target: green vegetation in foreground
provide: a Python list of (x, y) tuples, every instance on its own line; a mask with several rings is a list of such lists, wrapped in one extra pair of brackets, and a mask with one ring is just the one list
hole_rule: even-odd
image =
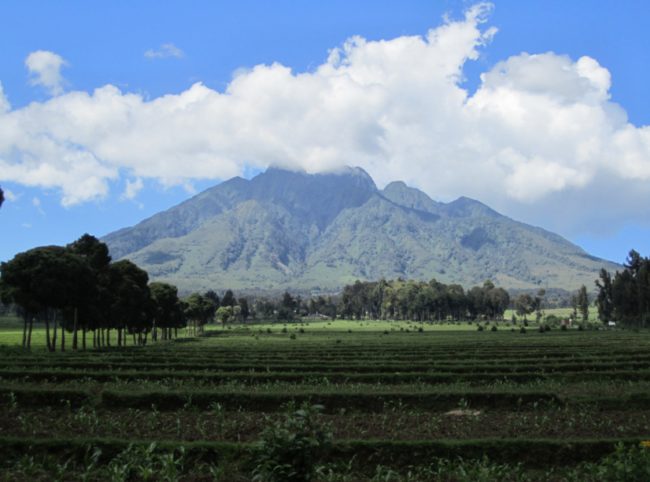
[(434, 325), (404, 322), (314, 321), (298, 323), (234, 326), (220, 330), (213, 327), (201, 337), (181, 338), (150, 345), (59, 353), (48, 352), (44, 343), (29, 352), (7, 345), (12, 336), (8, 322), (0, 336), (4, 347), (0, 347), (0, 440), (2, 480), (64, 480), (395, 481), (555, 480), (560, 481), (649, 480), (650, 450), (641, 444), (650, 439), (650, 335), (647, 331), (555, 329), (540, 332), (531, 324), (526, 333), (512, 332), (503, 321), (497, 331), (477, 331), (476, 324)]

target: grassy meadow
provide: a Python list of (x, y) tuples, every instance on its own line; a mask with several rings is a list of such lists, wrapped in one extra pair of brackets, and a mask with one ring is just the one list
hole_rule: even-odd
[(17, 348), (22, 335), (20, 321), (4, 319), (0, 333), (0, 445), (4, 454), (0, 480), (270, 480), (367, 481), (492, 480), (633, 480), (650, 467), (650, 449), (642, 446), (650, 437), (650, 333), (618, 330), (573, 329), (540, 332), (531, 324), (525, 333), (505, 322), (479, 332), (476, 324), (439, 325), (423, 323), (338, 320), (208, 327), (204, 336), (133, 347), (82, 352), (46, 353), (41, 328), (35, 328), (31, 353)]

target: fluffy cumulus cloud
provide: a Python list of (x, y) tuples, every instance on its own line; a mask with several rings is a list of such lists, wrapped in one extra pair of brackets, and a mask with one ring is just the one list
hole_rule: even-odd
[(64, 80), (61, 74), (61, 69), (67, 65), (66, 61), (58, 54), (48, 51), (41, 50), (30, 53), (26, 58), (25, 63), (30, 75), (30, 82), (34, 85), (42, 86), (52, 95), (60, 95), (63, 91)]
[[(110, 181), (128, 177), (124, 197), (135, 197), (144, 179), (156, 179), (165, 185), (186, 184), (194, 179), (224, 179), (248, 169), (277, 165), (314, 172), (333, 170), (348, 164), (364, 167), (380, 185), (399, 178), (424, 190), (436, 199), (447, 200), (462, 195), (478, 198), (515, 217), (539, 209), (537, 223), (566, 230), (599, 217), (604, 223), (620, 217), (649, 215), (650, 193), (650, 127), (631, 126), (623, 109), (609, 99), (610, 73), (591, 57), (575, 59), (553, 53), (521, 54), (501, 61), (482, 75), (479, 87), (473, 94), (463, 87), (463, 66), (477, 57), (496, 32), (488, 23), (489, 6), (482, 4), (470, 8), (461, 20), (445, 22), (422, 36), (408, 36), (373, 42), (356, 36), (330, 52), (325, 62), (310, 72), (296, 72), (278, 63), (238, 71), (223, 93), (197, 83), (180, 93), (150, 100), (108, 85), (91, 92), (71, 92), (12, 111), (0, 90), (0, 179), (61, 190), (63, 204), (70, 205), (106, 196)], [(605, 197), (609, 206), (595, 214), (590, 202)]]

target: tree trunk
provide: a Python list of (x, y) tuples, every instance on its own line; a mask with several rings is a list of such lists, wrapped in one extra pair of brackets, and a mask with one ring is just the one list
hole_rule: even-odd
[(61, 351), (64, 352), (65, 350), (65, 327), (62, 323), (61, 330)]
[(86, 338), (87, 332), (85, 324), (82, 328), (82, 348), (84, 352), (86, 349)]
[(24, 315), (23, 317), (24, 325), (23, 330), (22, 347), (24, 350), (27, 346), (27, 339), (28, 319), (28, 315)]
[(47, 312), (45, 316), (46, 334), (46, 339), (47, 347), (48, 351), (52, 351), (51, 349), (50, 336), (49, 319), (49, 315)]
[(58, 323), (56, 317), (57, 319), (56, 311), (54, 311), (53, 322), (53, 333), (51, 345), (52, 350), (50, 351), (56, 351), (57, 341)]
[(111, 328), (107, 328), (106, 333), (106, 346), (109, 347), (111, 346), (110, 339)]
[(31, 342), (33, 326), (33, 317), (30, 317), (29, 326), (28, 336), (27, 343), (27, 348), (30, 349), (31, 349)]
[(78, 310), (75, 306), (74, 312), (73, 331), (73, 343), (72, 347), (74, 351), (76, 351), (78, 347), (78, 337), (77, 333), (78, 321)]

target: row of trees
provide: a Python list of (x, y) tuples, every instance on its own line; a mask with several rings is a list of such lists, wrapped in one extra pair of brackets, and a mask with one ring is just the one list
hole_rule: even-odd
[(497, 288), (491, 281), (487, 281), (481, 286), (476, 286), (466, 291), (462, 286), (455, 284), (446, 285), (434, 279), (428, 282), (418, 281), (406, 281), (399, 279), (389, 281), (383, 280), (376, 282), (357, 282), (344, 288), (340, 301), (339, 312), (342, 316), (359, 319), (366, 317), (376, 319), (394, 319), (420, 321), (428, 320), (465, 319), (501, 319), (510, 302), (509, 293), (502, 288)]
[(77, 350), (81, 331), (81, 345), (85, 350), (88, 331), (92, 333), (93, 347), (111, 346), (111, 330), (117, 330), (117, 346), (125, 345), (127, 335), (132, 335), (134, 343), (145, 344), (149, 333), (153, 331), (156, 339), (160, 330), (162, 339), (170, 338), (173, 329), (184, 326), (185, 319), (176, 288), (165, 283), (149, 283), (147, 273), (132, 262), (126, 260), (111, 262), (107, 246), (89, 234), (66, 246), (48, 246), (35, 248), (17, 255), (11, 261), (0, 264), (0, 296), (4, 304), (13, 303), (24, 320), (23, 331), (23, 347), (30, 348), (34, 320), (45, 325), (47, 348), (54, 352), (59, 344), (62, 351), (66, 349), (66, 333), (72, 334), (72, 348)]
[(650, 327), (650, 258), (642, 257), (636, 250), (631, 250), (624, 266), (624, 270), (617, 273), (613, 276), (603, 268), (596, 283), (598, 291), (596, 303), (600, 320), (604, 322), (615, 320), (624, 325), (637, 328)]
[(145, 345), (149, 338), (154, 341), (170, 339), (177, 336), (179, 328), (188, 327), (190, 334), (201, 334), (206, 323), (218, 320), (224, 324), (230, 321), (243, 321), (251, 315), (246, 297), (237, 299), (231, 290), (226, 291), (222, 299), (213, 291), (193, 293), (184, 299), (179, 299), (177, 287), (167, 283), (149, 281), (147, 272), (128, 260), (112, 262), (107, 246), (91, 235), (86, 234), (68, 246), (48, 246), (35, 248), (17, 255), (11, 260), (0, 265), (0, 298), (4, 304), (12, 304), (23, 319), (23, 348), (30, 348), (34, 321), (44, 324), (48, 350), (66, 349), (66, 334), (72, 335), (72, 349), (86, 349), (88, 332), (92, 335), (92, 347), (111, 346), (111, 333), (117, 333), (116, 346), (125, 346), (130, 335), (133, 344)]

